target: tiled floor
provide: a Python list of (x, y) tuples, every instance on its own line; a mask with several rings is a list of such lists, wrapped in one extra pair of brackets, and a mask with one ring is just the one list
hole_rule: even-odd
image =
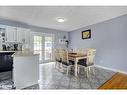
[[(97, 89), (99, 87), (112, 77), (112, 76), (116, 73), (108, 70), (107, 70), (95, 67), (95, 75), (93, 75), (88, 78), (87, 79), (83, 71), (80, 73), (78, 77), (75, 77), (73, 73), (69, 74), (69, 76), (68, 76), (64, 73), (59, 72), (59, 71), (54, 68), (54, 62), (50, 62), (52, 63), (40, 64), (40, 77), (41, 83), (39, 85), (37, 84), (23, 89)], [(12, 72), (2, 72), (4, 73), (0, 73), (0, 86), (4, 86), (4, 88), (0, 88), (1, 89), (10, 89), (13, 83), (12, 80)]]
[(96, 89), (106, 82), (109, 79), (116, 73), (114, 72), (99, 68), (96, 67), (95, 70), (95, 75), (90, 76), (90, 78), (86, 78), (86, 77), (84, 73), (85, 72), (81, 72), (79, 76), (77, 77), (74, 76), (72, 72), (68, 77), (65, 73), (62, 73), (60, 72), (54, 68), (54, 63), (52, 62), (53, 63), (41, 64), (40, 67), (40, 77), (41, 81), (40, 85), (35, 85), (25, 88), (26, 89)]

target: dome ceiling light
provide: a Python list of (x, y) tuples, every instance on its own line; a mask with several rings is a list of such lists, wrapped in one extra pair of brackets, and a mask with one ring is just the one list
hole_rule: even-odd
[(63, 18), (58, 17), (60, 18), (56, 18), (57, 22), (61, 22), (59, 23), (65, 22), (65, 19)]

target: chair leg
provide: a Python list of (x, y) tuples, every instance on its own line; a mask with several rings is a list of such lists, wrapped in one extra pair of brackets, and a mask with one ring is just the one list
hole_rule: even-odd
[(64, 66), (61, 62), (60, 64), (60, 68), (63, 73), (64, 70)]
[(67, 77), (69, 74), (70, 67), (67, 67)]
[(67, 67), (61, 63), (61, 72), (62, 72), (66, 71)]
[(86, 76), (88, 79), (89, 75), (89, 69), (90, 68), (86, 67)]
[(69, 74), (69, 70), (67, 68), (67, 77)]
[(57, 69), (57, 60), (55, 64), (55, 69)]
[(89, 65), (88, 68), (89, 74), (91, 70), (91, 67)]
[(90, 75), (91, 71), (91, 67), (90, 66), (86, 67), (88, 68), (88, 72)]
[(55, 61), (55, 68), (56, 70), (56, 65), (57, 63)]
[(78, 65), (78, 75), (80, 71), (80, 67)]
[(94, 65), (93, 67), (92, 65), (92, 72), (94, 76), (95, 74)]
[(85, 75), (86, 73), (86, 79), (88, 76), (88, 72), (87, 67), (84, 67)]

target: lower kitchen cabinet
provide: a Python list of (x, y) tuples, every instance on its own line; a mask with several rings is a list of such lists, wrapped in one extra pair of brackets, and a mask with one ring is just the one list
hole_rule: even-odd
[(0, 72), (7, 71), (11, 71), (13, 68), (13, 59), (12, 54), (15, 52), (3, 52), (1, 53), (0, 54)]

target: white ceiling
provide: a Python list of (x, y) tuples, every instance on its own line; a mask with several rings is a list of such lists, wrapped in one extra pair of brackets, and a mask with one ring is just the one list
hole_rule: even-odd
[[(126, 14), (127, 14), (127, 6), (91, 6), (7, 6), (1, 6), (0, 9), (0, 17), (5, 18), (12, 20), (19, 21), (32, 25), (49, 28), (61, 30), (66, 31), (71, 31), (80, 28), (97, 23), (103, 21), (120, 16)], [(66, 21), (62, 23), (57, 22), (56, 19), (58, 17), (62, 17), (66, 19)]]

